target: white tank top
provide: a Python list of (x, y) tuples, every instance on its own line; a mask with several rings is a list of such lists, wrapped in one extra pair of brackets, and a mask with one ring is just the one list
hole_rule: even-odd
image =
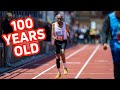
[(58, 25), (56, 21), (55, 23), (55, 27), (54, 30), (55, 28), (54, 32), (55, 30), (55, 35), (58, 36), (64, 35), (62, 36), (64, 36), (64, 40), (68, 39), (67, 38), (66, 25), (66, 23), (64, 21), (63, 24), (62, 28), (58, 27)]

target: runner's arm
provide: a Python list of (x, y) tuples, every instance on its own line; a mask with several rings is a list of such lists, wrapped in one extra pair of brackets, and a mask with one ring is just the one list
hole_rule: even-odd
[(106, 50), (107, 50), (108, 46), (107, 42), (110, 37), (111, 34), (110, 29), (110, 18), (107, 16), (105, 19), (104, 24), (102, 30), (102, 39), (103, 49)]
[(107, 16), (105, 19), (102, 29), (102, 44), (106, 44), (105, 43), (107, 44), (108, 39), (111, 37), (110, 26), (110, 18)]
[(56, 39), (54, 29), (55, 24), (53, 22), (52, 27), (52, 40), (55, 40)]
[(66, 22), (66, 27), (68, 40), (70, 41), (70, 29), (68, 24)]

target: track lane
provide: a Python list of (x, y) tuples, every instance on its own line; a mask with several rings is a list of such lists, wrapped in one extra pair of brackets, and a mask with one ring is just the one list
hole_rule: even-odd
[(113, 63), (112, 65), (113, 61), (112, 63), (112, 58), (110, 50), (110, 48), (107, 49), (109, 50), (104, 51), (103, 48), (103, 46), (101, 45), (97, 52), (96, 52), (94, 56), (83, 71), (79, 77), (80, 78), (85, 79), (83, 78), (96, 79), (114, 79), (113, 76)]

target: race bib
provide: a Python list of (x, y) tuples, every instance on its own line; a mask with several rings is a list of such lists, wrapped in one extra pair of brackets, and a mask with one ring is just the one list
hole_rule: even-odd
[(64, 40), (64, 36), (57, 36), (56, 39), (59, 40)]

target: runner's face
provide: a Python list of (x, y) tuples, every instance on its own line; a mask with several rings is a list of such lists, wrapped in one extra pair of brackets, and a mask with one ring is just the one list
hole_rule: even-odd
[(10, 20), (12, 19), (12, 16), (7, 16), (6, 14), (6, 18)]
[(60, 23), (62, 22), (62, 16), (57, 16), (57, 22)]
[(119, 16), (120, 18), (120, 11), (115, 11), (115, 12), (118, 18)]

